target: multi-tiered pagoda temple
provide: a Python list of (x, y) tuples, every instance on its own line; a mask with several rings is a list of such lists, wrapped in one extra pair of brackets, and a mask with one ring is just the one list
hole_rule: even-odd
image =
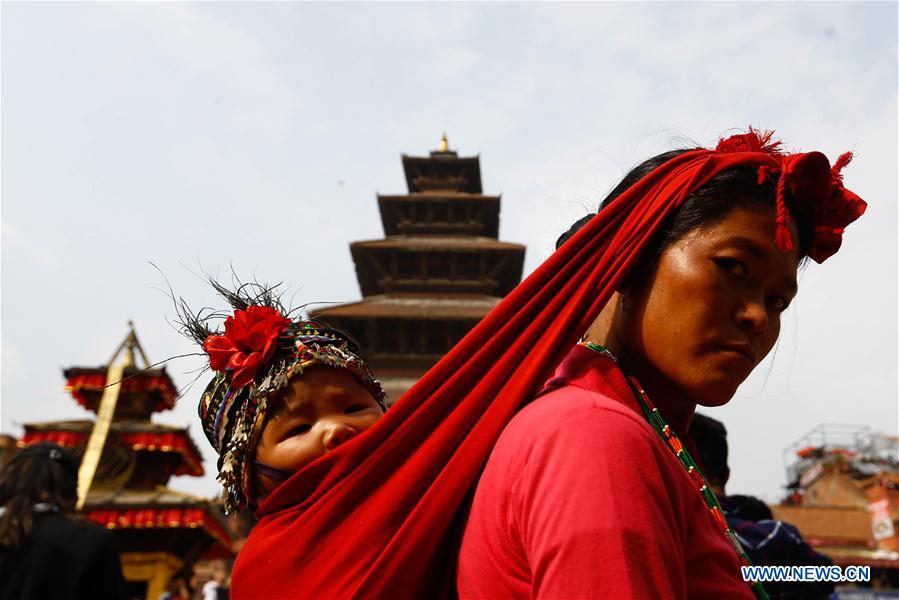
[(525, 246), (498, 241), (500, 196), (483, 195), (479, 156), (463, 157), (449, 149), (445, 134), (438, 149), (426, 157), (402, 155), (408, 195), (377, 195), (385, 239), (353, 242), (351, 250), (363, 298), (360, 302), (314, 310), (312, 315), (354, 335), (393, 402), (485, 316), (521, 280)]
[[(19, 447), (44, 441), (50, 441), (71, 449), (83, 464), (79, 474), (79, 488), (82, 484), (84, 465), (92, 454), (96, 458), (86, 488), (82, 511), (86, 517), (112, 530), (117, 538), (130, 596), (157, 600), (174, 574), (189, 573), (191, 565), (200, 557), (231, 556), (232, 541), (218, 508), (206, 499), (166, 488), (172, 475), (203, 476), (202, 457), (186, 429), (151, 422), (151, 414), (173, 408), (177, 395), (176, 388), (164, 368), (138, 368), (135, 362), (136, 351), (148, 363), (132, 328), (122, 345), (123, 357), (114, 370), (107, 365), (96, 367), (75, 367), (64, 370), (66, 389), (81, 406), (100, 415), (97, 419), (27, 423)], [(111, 405), (104, 396), (115, 382), (107, 380), (114, 371), (121, 384)], [(104, 431), (96, 452), (90, 452), (92, 438), (97, 438), (98, 429)], [(104, 425), (104, 402), (108, 409), (108, 420)], [(116, 361), (119, 350), (110, 362)]]

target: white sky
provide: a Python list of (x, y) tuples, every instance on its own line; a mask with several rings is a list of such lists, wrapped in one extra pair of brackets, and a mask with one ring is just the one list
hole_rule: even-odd
[[(20, 436), (23, 422), (88, 416), (63, 390), (62, 367), (105, 363), (133, 320), (152, 361), (195, 350), (165, 323), (173, 313), (151, 260), (162, 268), (178, 292), (197, 306), (220, 303), (190, 270), (236, 267), (242, 275), (289, 282), (301, 301), (355, 301), (360, 295), (347, 243), (383, 237), (374, 194), (406, 192), (399, 154), (426, 155), (444, 130), (461, 155), (480, 154), (485, 193), (503, 193), (500, 239), (527, 244), (526, 273), (547, 257), (558, 234), (593, 207), (633, 164), (688, 139), (712, 145), (721, 133), (750, 124), (774, 129), (791, 149), (822, 150), (832, 159), (848, 148), (858, 156), (845, 172), (847, 185), (869, 202), (869, 211), (845, 236), (844, 249), (822, 266), (809, 265), (772, 362), (762, 364), (727, 407), (704, 411), (724, 421), (730, 432), (732, 480), (728, 490), (778, 500), (784, 482), (782, 449), (820, 423), (860, 424), (895, 435), (897, 426), (897, 3), (608, 3), (604, 4), (3, 3), (2, 12), (2, 431)], [(206, 495), (215, 494), (213, 454), (201, 432), (195, 410), (202, 386), (194, 386), (174, 409), (156, 420), (190, 427), (207, 460), (207, 478), (174, 480), (174, 487)], [(184, 359), (167, 367), (178, 384), (187, 384), (200, 359)]]

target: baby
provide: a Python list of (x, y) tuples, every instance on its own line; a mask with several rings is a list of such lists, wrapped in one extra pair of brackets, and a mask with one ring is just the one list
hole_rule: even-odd
[(253, 465), (255, 472), (255, 491), (259, 500), (263, 498), (283, 481), (304, 466), (367, 429), (384, 414), (384, 409), (371, 392), (349, 370), (321, 365), (312, 365), (300, 376), (294, 376), (289, 385), (276, 395), (270, 404), (257, 445)]
[(219, 455), (217, 480), (225, 487), (225, 510), (230, 513), (247, 505), (256, 506), (281, 483), (303, 467), (366, 430), (385, 413), (385, 392), (360, 356), (358, 346), (345, 333), (313, 320), (290, 321), (277, 306), (250, 304), (234, 293), (225, 295), (236, 309), (225, 321), (223, 333), (211, 333), (205, 327), (205, 322), (194, 317), (184, 325), (189, 334), (198, 341), (206, 334), (201, 344), (209, 357), (210, 368), (217, 374), (205, 389), (199, 405), (199, 414), (205, 434)]

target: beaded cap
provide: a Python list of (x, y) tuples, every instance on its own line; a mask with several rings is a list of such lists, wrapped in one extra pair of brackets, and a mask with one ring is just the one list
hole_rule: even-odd
[[(246, 384), (246, 372), (234, 367), (235, 361), (241, 366), (255, 357), (250, 348), (232, 350), (240, 358), (227, 360), (214, 356), (215, 351), (226, 344), (215, 338), (227, 338), (229, 321), (224, 336), (209, 336), (203, 346), (210, 355), (211, 368), (221, 367), (202, 395), (198, 410), (204, 433), (219, 456), (217, 480), (224, 486), (226, 513), (247, 505), (251, 481), (248, 465), (254, 456), (271, 397), (289, 384), (290, 380), (315, 364), (348, 370), (364, 385), (382, 408), (386, 411), (386, 395), (381, 385), (361, 357), (357, 346), (345, 333), (313, 320), (299, 320), (271, 330), (268, 357), (263, 353), (258, 358), (258, 368)], [(235, 386), (238, 373), (244, 373)]]

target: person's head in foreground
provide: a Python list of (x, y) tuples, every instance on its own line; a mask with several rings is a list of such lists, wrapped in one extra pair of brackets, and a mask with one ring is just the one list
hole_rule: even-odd
[(218, 481), (225, 487), (225, 509), (229, 512), (248, 504), (257, 505), (275, 488), (300, 469), (366, 430), (384, 414), (386, 396), (381, 386), (361, 357), (356, 343), (344, 333), (317, 321), (306, 319), (291, 321), (269, 287), (244, 284), (234, 293), (213, 282), (217, 291), (228, 300), (234, 310), (224, 321), (223, 331), (212, 331), (206, 326), (210, 319), (225, 316), (218, 313), (205, 317), (183, 311), (182, 322), (188, 335), (201, 344), (208, 355), (210, 367), (216, 374), (203, 393), (199, 406), (199, 414), (205, 434), (219, 455)]
[(32, 528), (34, 513), (55, 512), (71, 512), (74, 508), (77, 497), (78, 462), (70, 452), (53, 443), (44, 442), (28, 446), (17, 453), (0, 473), (0, 505), (3, 509), (0, 519), (0, 545), (9, 548), (18, 548)]
[(697, 412), (690, 423), (689, 434), (693, 440), (698, 454), (697, 458), (702, 468), (703, 473), (715, 494), (719, 496), (723, 495), (725, 486), (730, 477), (728, 458), (729, 450), (727, 440), (727, 431), (722, 422)]
[(730, 478), (728, 459), (729, 452), (726, 428), (722, 422), (701, 413), (695, 413), (690, 423), (689, 434), (695, 445), (702, 472), (715, 495), (720, 498), (726, 496), (729, 504), (741, 518), (755, 521), (770, 520), (774, 517), (769, 507), (760, 499), (746, 495), (726, 495), (725, 487)]
[[(720, 172), (688, 195), (661, 228), (586, 334), (586, 339), (610, 349), (656, 400), (663, 400), (670, 421), (687, 423), (695, 405), (716, 406), (727, 403), (755, 366), (770, 352), (780, 334), (781, 316), (797, 294), (797, 269), (809, 257), (819, 263), (838, 250), (844, 227), (862, 213), (865, 203), (842, 186), (840, 171), (852, 156), (845, 154), (831, 167), (822, 153), (784, 155), (770, 135), (751, 131), (722, 141), (717, 148), (735, 156), (734, 167)], [(691, 150), (674, 150), (652, 158), (633, 169), (600, 205), (600, 211), (641, 179), (659, 176), (660, 167)], [(751, 158), (742, 163), (735, 158), (741, 153), (767, 154), (781, 162), (779, 167)], [(560, 246), (584, 225), (592, 214), (574, 224), (556, 243)], [(664, 176), (675, 178), (679, 173), (673, 171)]]

